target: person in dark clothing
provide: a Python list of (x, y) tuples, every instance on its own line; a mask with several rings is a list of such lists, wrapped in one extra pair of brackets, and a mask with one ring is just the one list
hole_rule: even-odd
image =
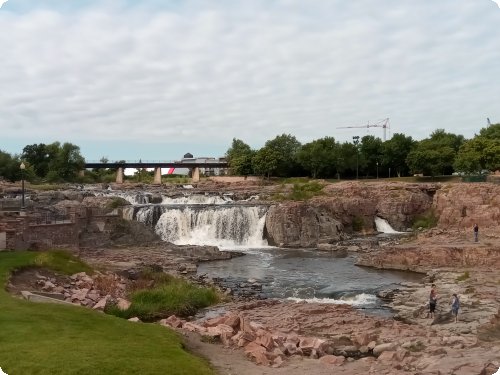
[(478, 235), (479, 231), (478, 224), (476, 223), (473, 228), (474, 234), (474, 242), (478, 242)]
[(452, 313), (455, 318), (455, 322), (458, 322), (458, 311), (460, 307), (460, 302), (457, 294), (455, 292), (453, 295), (451, 309)]
[(430, 318), (434, 318), (435, 311), (437, 303), (438, 298), (437, 293), (435, 288), (436, 288), (435, 284), (432, 284), (432, 285), (429, 298), (429, 316)]

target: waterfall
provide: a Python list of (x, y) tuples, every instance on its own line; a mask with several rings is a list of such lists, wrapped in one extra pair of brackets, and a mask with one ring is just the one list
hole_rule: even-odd
[(375, 216), (375, 223), (377, 231), (383, 233), (402, 233), (393, 229), (387, 221), (387, 220), (381, 218), (377, 216)]
[[(165, 241), (180, 245), (184, 244), (199, 245), (212, 245), (222, 247), (243, 247), (256, 248), (268, 246), (267, 242), (263, 237), (267, 206), (259, 205), (237, 204), (228, 196), (200, 194), (187, 195), (174, 198), (163, 196), (161, 204), (150, 204), (150, 194), (127, 192), (103, 193), (109, 195), (120, 196), (133, 204), (123, 208), (123, 215), (125, 219), (139, 221), (152, 228)], [(257, 199), (253, 196), (250, 200)]]

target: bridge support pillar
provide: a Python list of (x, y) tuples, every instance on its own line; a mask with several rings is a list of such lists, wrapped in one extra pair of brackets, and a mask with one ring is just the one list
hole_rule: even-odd
[(119, 167), (117, 170), (116, 177), (116, 183), (119, 184), (123, 184), (124, 178), (124, 169), (123, 167)]
[(199, 182), (200, 180), (200, 168), (198, 167), (196, 167), (191, 170), (192, 182)]
[(154, 170), (154, 179), (153, 183), (156, 184), (160, 184), (161, 186), (161, 169), (160, 167), (156, 167)]
[(85, 169), (81, 170), (80, 170), (78, 174), (80, 178), (81, 177), (84, 177), (85, 173)]

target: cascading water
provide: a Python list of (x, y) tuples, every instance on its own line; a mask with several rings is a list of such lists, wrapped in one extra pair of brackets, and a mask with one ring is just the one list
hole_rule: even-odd
[(263, 236), (267, 206), (261, 205), (237, 205), (228, 197), (201, 195), (190, 195), (176, 198), (164, 197), (162, 205), (136, 205), (124, 209), (124, 217), (130, 220), (136, 220), (154, 228), (156, 232), (165, 241), (180, 245), (184, 244), (199, 245), (212, 245), (222, 247), (267, 247), (267, 242)]
[(375, 218), (375, 223), (377, 231), (383, 233), (392, 233), (396, 234), (397, 233), (402, 233), (393, 229), (387, 221), (387, 220), (381, 218), (377, 216)]

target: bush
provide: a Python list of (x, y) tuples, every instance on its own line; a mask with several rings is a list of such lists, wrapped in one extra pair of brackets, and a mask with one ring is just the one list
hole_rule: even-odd
[(106, 204), (107, 208), (112, 209), (114, 209), (125, 206), (130, 205), (130, 203), (126, 200), (124, 198), (118, 197), (114, 197)]
[(457, 282), (463, 281), (469, 279), (470, 277), (469, 271), (465, 271), (462, 275), (458, 276), (456, 279)]
[(362, 230), (364, 226), (364, 221), (362, 217), (354, 217), (352, 221), (352, 230), (358, 232)]
[(437, 225), (438, 219), (435, 215), (434, 211), (430, 210), (424, 214), (416, 216), (413, 223), (412, 228), (415, 230), (420, 229), (418, 228), (429, 229), (434, 227)]
[(325, 194), (322, 191), (324, 185), (316, 181), (310, 181), (312, 182), (300, 183), (294, 183), (293, 187), (291, 192), (287, 194), (279, 193), (272, 196), (273, 199), (278, 201), (287, 200), (291, 200), (300, 201), (307, 200), (315, 196), (321, 195)]

